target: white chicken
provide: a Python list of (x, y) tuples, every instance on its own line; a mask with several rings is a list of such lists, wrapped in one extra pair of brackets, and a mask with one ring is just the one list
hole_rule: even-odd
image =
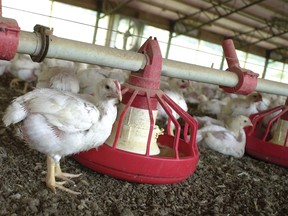
[(60, 67), (69, 68), (73, 69), (75, 67), (75, 63), (72, 61), (59, 59), (53, 58), (45, 58), (42, 63), (42, 67)]
[[(47, 168), (46, 185), (55, 193), (57, 188), (75, 194), (80, 194), (63, 186), (64, 183), (71, 181), (70, 178), (81, 176), (61, 172), (60, 159), (65, 156), (98, 147), (103, 144), (110, 134), (112, 127), (117, 115), (117, 109), (116, 105), (117, 101), (122, 99), (120, 84), (117, 80), (109, 79), (104, 79), (95, 86), (97, 94), (93, 96), (89, 95), (84, 96), (89, 99), (89, 101), (82, 98), (78, 95), (70, 92), (61, 91), (54, 89), (43, 88), (35, 89), (15, 99), (7, 109), (3, 117), (3, 121), (6, 126), (16, 124), (19, 131), (20, 137), (24, 138), (30, 147), (38, 151), (47, 155)], [(63, 179), (63, 182), (56, 182), (55, 177)]]
[[(201, 86), (199, 82), (194, 81), (190, 80), (190, 83), (188, 87), (184, 89), (183, 90), (183, 94), (186, 102), (189, 103), (194, 104), (198, 104), (201, 99), (198, 97), (202, 97), (203, 98), (203, 95), (201, 93)], [(204, 99), (206, 99), (206, 95), (205, 97)]]
[(188, 103), (197, 104), (206, 99), (206, 100), (215, 99), (221, 99), (225, 94), (225, 92), (220, 88), (216, 85), (198, 82), (194, 81), (190, 81), (190, 83), (189, 87), (185, 88), (184, 93), (183, 91), (185, 99)]
[(193, 117), (198, 123), (198, 129), (199, 129), (206, 126), (211, 125), (217, 125), (224, 126), (224, 121), (220, 120), (207, 116), (193, 116)]
[(78, 93), (80, 89), (79, 82), (79, 81), (75, 73), (78, 67), (82, 67), (82, 64), (75, 64), (74, 62), (65, 60), (50, 58), (47, 58), (43, 61), (42, 66), (42, 71), (38, 78), (36, 86), (38, 88), (50, 88), (57, 89), (63, 91), (67, 91), (75, 93)]
[(10, 83), (10, 87), (14, 87), (18, 85), (20, 80), (25, 82), (23, 93), (27, 93), (29, 83), (36, 80), (39, 75), (41, 71), (41, 66), (38, 62), (33, 62), (31, 58), (28, 54), (16, 54), (14, 58), (11, 60), (11, 64), (8, 67), (8, 71), (15, 77)]
[(197, 105), (197, 110), (201, 111), (202, 113), (209, 114), (217, 115), (220, 114), (223, 107), (227, 105), (227, 102), (225, 100), (213, 99), (209, 100), (208, 98), (205, 100), (199, 100), (198, 107)]
[(259, 100), (260, 101), (262, 101), (262, 97), (261, 94), (256, 92), (257, 93), (252, 93), (247, 96), (235, 98), (230, 99), (226, 106), (223, 107), (221, 111), (217, 116), (218, 119), (224, 119), (229, 118), (232, 116), (242, 115), (249, 116), (252, 114), (257, 113), (259, 112), (257, 108)]
[(200, 145), (202, 145), (220, 153), (238, 158), (240, 158), (244, 155), (245, 151), (246, 139), (246, 135), (244, 129), (244, 127), (248, 126), (252, 126), (252, 122), (247, 116), (239, 115), (240, 116), (235, 116), (226, 120), (224, 126), (218, 125), (209, 125), (205, 126), (197, 131), (196, 142)]
[[(188, 111), (188, 107), (183, 95), (183, 89), (187, 88), (189, 85), (189, 81), (175, 78), (169, 78), (168, 77), (167, 82), (162, 82), (160, 86), (161, 90), (168, 96), (185, 111), (187, 112)], [(167, 114), (161, 105), (158, 102), (158, 106), (157, 108), (158, 110), (157, 119), (168, 119), (168, 115)], [(174, 134), (175, 125), (171, 122), (170, 133), (170, 134)], [(172, 115), (178, 120), (179, 116), (172, 108)]]
[(75, 93), (78, 93), (80, 89), (80, 84), (78, 79), (75, 73), (73, 68), (54, 66), (56, 67), (45, 67), (40, 75), (39, 75), (36, 86), (38, 88), (50, 88), (57, 89), (63, 91), (67, 91)]
[(88, 94), (92, 94), (95, 92), (93, 92), (95, 88), (94, 87), (95, 84), (104, 79), (108, 78), (108, 70), (102, 68), (98, 66), (96, 66), (92, 68), (87, 68), (79, 70), (76, 73), (77, 78), (79, 81), (80, 91), (78, 92)]
[(10, 61), (2, 60), (0, 60), (0, 76), (3, 75), (7, 70), (8, 72), (8, 68), (11, 63)]
[(78, 70), (77, 70), (76, 74), (78, 79), (80, 83), (80, 93), (94, 94), (93, 93), (93, 86), (98, 82), (103, 79), (108, 78), (116, 79), (118, 80), (120, 84), (122, 84), (126, 82), (128, 78), (130, 73), (129, 71), (116, 68), (109, 68), (107, 67), (103, 68), (99, 66), (95, 65), (94, 66)]

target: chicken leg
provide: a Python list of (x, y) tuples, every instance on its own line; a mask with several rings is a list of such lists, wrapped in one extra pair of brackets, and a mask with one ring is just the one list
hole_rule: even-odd
[(21, 80), (17, 78), (13, 78), (15, 79), (12, 79), (9, 85), (10, 85), (10, 88), (13, 88), (19, 85), (19, 83)]
[[(58, 188), (72, 194), (78, 195), (81, 193), (69, 189), (63, 186), (67, 181), (69, 175), (71, 179), (71, 175), (75, 177), (77, 177), (80, 175), (67, 174), (62, 173), (61, 169), (60, 169), (60, 165), (56, 165), (56, 167), (55, 167), (55, 163), (53, 159), (52, 158), (48, 156), (47, 159), (47, 169), (46, 184), (55, 194), (56, 192), (56, 188)], [(57, 171), (57, 177), (61, 176), (60, 179), (62, 176), (62, 179), (66, 179), (66, 181), (58, 182), (55, 179), (55, 175), (57, 169)], [(56, 169), (57, 166), (59, 166), (58, 168)], [(59, 175), (59, 170), (60, 170), (60, 174)]]
[(27, 82), (25, 82), (24, 85), (24, 87), (22, 91), (24, 94), (28, 92), (29, 83)]
[[(10, 83), (10, 88), (14, 88), (20, 84), (18, 83), (23, 81), (17, 78), (14, 78)], [(29, 85), (28, 81), (27, 83), (26, 81), (24, 84), (24, 87), (22, 91), (23, 94), (27, 93)]]

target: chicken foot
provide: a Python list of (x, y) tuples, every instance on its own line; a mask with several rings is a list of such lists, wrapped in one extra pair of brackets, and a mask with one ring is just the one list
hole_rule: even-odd
[(79, 174), (73, 174), (62, 172), (59, 162), (57, 165), (56, 163), (55, 172), (55, 177), (57, 177), (68, 182), (74, 183), (75, 182), (70, 179), (72, 178), (76, 178), (82, 175), (81, 173)]
[[(17, 78), (15, 78), (13, 79), (12, 80), (9, 85), (10, 85), (10, 88), (14, 88), (20, 84), (18, 83), (23, 81)], [(29, 83), (27, 82), (24, 83), (24, 89), (23, 87), (22, 93), (24, 93), (24, 94), (28, 92)]]
[[(81, 176), (79, 175), (75, 175), (66, 173), (62, 173), (60, 166), (61, 165), (55, 165), (55, 163), (52, 158), (48, 156), (47, 159), (47, 172), (46, 181), (45, 181), (48, 188), (50, 188), (55, 194), (56, 192), (56, 188), (58, 188), (61, 190), (77, 195), (81, 194), (80, 193), (67, 188), (63, 186), (68, 180), (68, 176), (71, 178)], [(58, 182), (55, 180), (56, 174), (57, 171), (57, 177), (64, 179), (66, 180), (64, 181)], [(59, 166), (58, 168), (56, 167)], [(70, 178), (69, 180), (71, 181)]]
[(13, 88), (19, 85), (19, 83), (21, 80), (17, 78), (13, 78), (15, 79), (12, 79), (9, 85), (10, 85), (10, 88)]

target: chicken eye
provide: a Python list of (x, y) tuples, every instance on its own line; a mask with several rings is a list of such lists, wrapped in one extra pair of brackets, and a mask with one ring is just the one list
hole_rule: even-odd
[(247, 123), (247, 120), (244, 120), (244, 123)]
[(110, 86), (109, 85), (105, 85), (105, 87), (108, 91), (110, 88)]

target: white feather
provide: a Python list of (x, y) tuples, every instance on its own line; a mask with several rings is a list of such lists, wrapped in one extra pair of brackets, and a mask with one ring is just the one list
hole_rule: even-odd
[(246, 137), (245, 132), (243, 128), (247, 126), (253, 126), (249, 118), (241, 115), (227, 119), (226, 120), (224, 126), (216, 125), (209, 125), (205, 126), (197, 131), (196, 142), (200, 145), (210, 148), (215, 151), (219, 152), (223, 154), (233, 156), (239, 158), (243, 156), (245, 151)]
[[(80, 152), (103, 144), (110, 134), (117, 115), (116, 98), (121, 96), (121, 91), (118, 83), (111, 79), (105, 79), (96, 86), (98, 94), (93, 99), (94, 104), (71, 92), (66, 92), (54, 89), (39, 88), (25, 94), (15, 99), (7, 109), (4, 115), (3, 120), (6, 126), (18, 123), (21, 133), (31, 147), (54, 158), (59, 159), (63, 156)], [(109, 88), (104, 87), (109, 84)]]

